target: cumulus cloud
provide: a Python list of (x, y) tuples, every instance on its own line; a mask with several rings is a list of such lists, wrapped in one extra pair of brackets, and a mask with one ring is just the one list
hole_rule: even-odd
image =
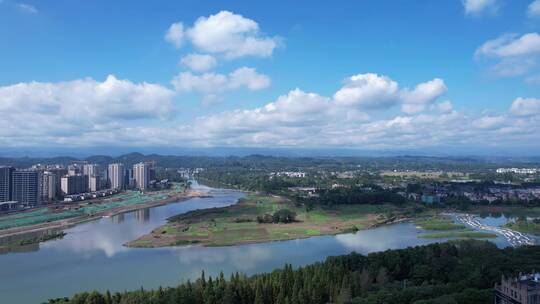
[(204, 72), (213, 68), (217, 65), (217, 61), (214, 57), (210, 55), (200, 54), (190, 54), (183, 57), (180, 62), (185, 66), (194, 71), (199, 72)]
[[(278, 46), (279, 38), (266, 36), (260, 30), (258, 23), (253, 20), (228, 11), (221, 11), (216, 14), (205, 17), (199, 17), (192, 26), (188, 28), (184, 31), (182, 23), (172, 24), (165, 39), (179, 47), (181, 39), (185, 36), (192, 43), (194, 47), (201, 51), (206, 53), (222, 55), (227, 59), (233, 59), (248, 56), (266, 57), (271, 56), (275, 48)], [(168, 38), (172, 28), (174, 31), (170, 38)]]
[(354, 75), (345, 80), (344, 86), (334, 94), (334, 99), (337, 105), (346, 106), (353, 106), (365, 110), (386, 109), (401, 103), (402, 111), (409, 113), (416, 113), (424, 110), (438, 98), (446, 93), (447, 89), (442, 79), (436, 78), (430, 81), (419, 84), (412, 90), (406, 89), (399, 89), (398, 83), (386, 76), (371, 73)]
[(540, 99), (534, 98), (523, 98), (519, 97), (513, 101), (512, 106), (511, 104), (510, 112), (515, 115), (522, 116), (540, 115)]
[(166, 32), (164, 39), (168, 42), (175, 46), (176, 48), (180, 48), (182, 45), (184, 38), (184, 27), (182, 23), (178, 22), (179, 23), (173, 23)]
[(505, 123), (507, 119), (503, 116), (482, 116), (472, 122), (473, 126), (474, 126), (481, 129), (493, 129), (502, 127)]
[(498, 10), (498, 4), (497, 0), (462, 0), (463, 6), (464, 4), (465, 14), (470, 15), (493, 14), (495, 14)]
[(425, 110), (427, 106), (435, 102), (436, 99), (447, 93), (447, 88), (443, 80), (439, 78), (432, 79), (434, 80), (423, 83), (417, 85), (414, 90), (403, 90), (402, 95), (403, 104), (402, 107), (402, 111), (406, 113), (417, 113)]
[(254, 68), (242, 67), (232, 72), (227, 75), (218, 73), (210, 72), (199, 75), (192, 74), (191, 72), (183, 72), (177, 75), (172, 81), (172, 83), (176, 90), (182, 92), (200, 92), (209, 94), (222, 92), (235, 89), (246, 88), (253, 91), (270, 87), (271, 81), (269, 77), (265, 75), (257, 73)]
[(432, 106), (432, 109), (434, 109), (442, 113), (448, 113), (452, 112), (453, 108), (452, 102), (448, 100), (436, 104)]
[(190, 38), (194, 46), (206, 52), (222, 54), (229, 59), (247, 56), (255, 56), (266, 57), (271, 55), (273, 51), (277, 46), (277, 38), (273, 37), (266, 37), (260, 33), (259, 25), (255, 21), (234, 13), (227, 11), (220, 11), (219, 13), (205, 17), (199, 17), (191, 28), (187, 30), (187, 34)]
[(490, 75), (502, 77), (508, 77), (523, 76), (528, 74), (537, 68), (537, 58), (540, 54), (540, 35), (537, 33), (527, 33), (520, 36), (516, 34), (505, 34), (495, 39), (489, 40), (476, 49), (475, 56), (478, 59), (486, 59), (491, 65), (488, 69)]
[(540, 16), (540, 0), (534, 0), (534, 1), (530, 3), (528, 7), (527, 12), (530, 17), (533, 17)]
[[(170, 119), (162, 122), (157, 121), (169, 118), (174, 109), (172, 101), (175, 92), (157, 84), (135, 83), (110, 76), (104, 81), (97, 81), (90, 78), (58, 83), (24, 83), (0, 87), (0, 146), (33, 145), (68, 145), (177, 146), (308, 147), (351, 147), (369, 149), (380, 149), (471, 146), (478, 147), (515, 144), (538, 147), (540, 140), (540, 100), (533, 98), (517, 98), (505, 113), (476, 114), (455, 111), (450, 101), (438, 101), (438, 97), (447, 91), (444, 81), (436, 78), (410, 88), (402, 88), (389, 77), (372, 74), (360, 74), (349, 78), (335, 94), (327, 96), (295, 89), (262, 106), (225, 111), (198, 117), (186, 123)], [(227, 75), (208, 73), (201, 75), (186, 74), (191, 82), (181, 83), (181, 90), (208, 92), (204, 97), (217, 98), (216, 86), (226, 89), (238, 86), (255, 89), (261, 86), (255, 82), (245, 81), (244, 74), (254, 73), (248, 69), (241, 69)], [(397, 101), (394, 106), (409, 104), (425, 105), (422, 109), (397, 114), (391, 111), (368, 115), (363, 98), (379, 98), (380, 96)], [(345, 88), (353, 90), (353, 99), (340, 99), (335, 96)], [(208, 89), (204, 84), (213, 83)]]
[(115, 128), (123, 122), (147, 119), (168, 119), (174, 110), (172, 100), (175, 92), (160, 85), (145, 83), (136, 83), (126, 80), (120, 80), (110, 74), (106, 80), (101, 82), (90, 78), (54, 83), (35, 82), (23, 83), (0, 87), (0, 113), (3, 118), (0, 123), (0, 138), (19, 137), (18, 141), (25, 141), (24, 137), (28, 136), (32, 137), (37, 136), (41, 140), (48, 140), (50, 135), (57, 139), (74, 136), (79, 136), (88, 132), (101, 132)]
[(380, 109), (387, 108), (394, 105), (398, 102), (397, 98), (398, 92), (398, 84), (390, 78), (371, 73), (361, 74), (352, 76), (345, 80), (345, 85), (334, 94), (334, 99), (338, 105), (349, 106), (355, 106), (367, 109)]

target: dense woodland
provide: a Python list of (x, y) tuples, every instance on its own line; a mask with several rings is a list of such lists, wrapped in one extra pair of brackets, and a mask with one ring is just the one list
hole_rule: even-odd
[(304, 303), (407, 303), (424, 304), (449, 303), (472, 304), (492, 303), (493, 285), (500, 280), (502, 275), (510, 275), (540, 269), (540, 247), (527, 247), (499, 249), (490, 242), (470, 240), (429, 245), (404, 249), (373, 253), (366, 256), (354, 253), (347, 255), (327, 258), (326, 261), (295, 269), (288, 265), (281, 269), (268, 273), (248, 277), (237, 273), (232, 275), (227, 279), (222, 275), (211, 277), (203, 275), (193, 283), (189, 281), (176, 287), (153, 290), (139, 290), (114, 294), (93, 292), (77, 294), (71, 298), (49, 300), (49, 303), (94, 304), (142, 304), (195, 303), (199, 304), (236, 303), (252, 304), (289, 303), (293, 304)]

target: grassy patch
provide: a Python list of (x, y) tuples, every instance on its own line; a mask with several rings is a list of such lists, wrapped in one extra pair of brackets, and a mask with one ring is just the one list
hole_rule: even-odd
[(463, 229), (466, 227), (464, 225), (455, 223), (451, 220), (446, 218), (436, 217), (435, 217), (423, 220), (415, 221), (415, 224), (426, 230), (458, 230)]

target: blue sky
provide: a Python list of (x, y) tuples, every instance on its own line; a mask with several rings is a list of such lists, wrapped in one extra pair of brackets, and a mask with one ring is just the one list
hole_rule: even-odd
[[(0, 0), (0, 114), (7, 118), (0, 125), (0, 144), (12, 147), (47, 146), (86, 147), (107, 146), (276, 147), (293, 148), (344, 147), (387, 150), (450, 147), (464, 151), (470, 148), (496, 151), (508, 146), (535, 151), (540, 147), (540, 70), (537, 65), (540, 48), (540, 0), (346, 1), (331, 4), (321, 1), (257, 1), (24, 1)], [(200, 66), (191, 66), (186, 62), (190, 53)], [(182, 28), (167, 38), (173, 24)]]

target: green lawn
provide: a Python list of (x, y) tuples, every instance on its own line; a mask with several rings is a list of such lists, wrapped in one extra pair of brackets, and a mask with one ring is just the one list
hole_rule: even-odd
[(463, 229), (466, 227), (464, 225), (455, 223), (450, 219), (439, 217), (434, 217), (432, 218), (415, 221), (415, 224), (426, 230), (458, 230)]

